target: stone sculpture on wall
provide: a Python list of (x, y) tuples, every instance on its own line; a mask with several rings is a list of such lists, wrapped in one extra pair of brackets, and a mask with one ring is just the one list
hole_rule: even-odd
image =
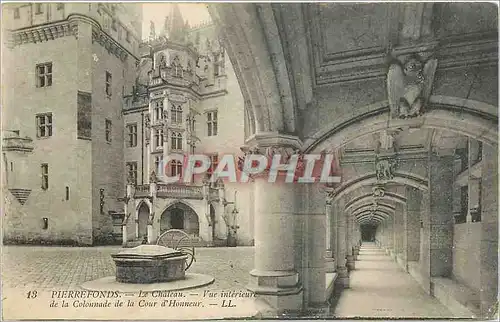
[(398, 61), (391, 64), (387, 75), (387, 82), (388, 98), (392, 117), (404, 119), (420, 116), (424, 112), (429, 97), (431, 93), (434, 77), (437, 66), (437, 58), (430, 59), (424, 64), (417, 55), (412, 55), (403, 65)]
[(394, 174), (396, 166), (396, 160), (392, 158), (383, 158), (385, 159), (376, 158), (375, 164), (377, 181), (386, 181), (391, 180), (394, 178)]

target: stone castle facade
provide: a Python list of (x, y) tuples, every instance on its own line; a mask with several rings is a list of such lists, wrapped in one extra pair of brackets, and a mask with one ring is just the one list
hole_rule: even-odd
[(253, 236), (250, 214), (250, 189), (232, 184), (194, 182), (190, 184), (164, 184), (165, 169), (174, 175), (183, 169), (176, 163), (163, 164), (169, 153), (205, 153), (215, 164), (222, 154), (237, 153), (243, 144), (245, 131), (242, 96), (234, 72), (214, 26), (210, 24), (190, 28), (175, 4), (157, 35), (152, 25), (149, 40), (141, 41), (142, 7), (136, 4), (82, 4), (34, 3), (11, 5), (4, 13), (9, 42), (4, 57), (6, 86), (3, 93), (3, 140), (4, 242), (40, 243), (99, 244), (140, 242), (146, 238), (153, 243), (165, 229), (176, 228), (184, 230), (202, 245), (251, 244)]

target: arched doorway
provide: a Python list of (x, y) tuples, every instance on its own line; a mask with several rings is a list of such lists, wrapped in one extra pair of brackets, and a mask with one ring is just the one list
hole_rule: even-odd
[(147, 226), (149, 218), (149, 215), (150, 211), (148, 206), (144, 201), (140, 206), (138, 210), (138, 237), (139, 239), (143, 239), (147, 234)]
[(166, 209), (162, 214), (160, 220), (160, 234), (170, 229), (180, 229), (193, 236), (199, 236), (199, 221), (198, 216), (194, 210), (189, 206), (181, 202), (177, 202)]
[(178, 208), (175, 208), (171, 210), (170, 223), (171, 228), (174, 229), (184, 229), (184, 212), (182, 209)]

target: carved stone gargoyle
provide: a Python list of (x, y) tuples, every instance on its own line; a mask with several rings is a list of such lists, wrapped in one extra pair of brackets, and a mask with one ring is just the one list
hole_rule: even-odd
[(420, 59), (418, 55), (411, 55), (403, 65), (398, 60), (391, 64), (387, 76), (387, 83), (388, 99), (392, 117), (401, 119), (417, 117), (423, 114), (431, 94), (434, 77), (437, 66), (437, 59), (433, 58), (424, 63)]

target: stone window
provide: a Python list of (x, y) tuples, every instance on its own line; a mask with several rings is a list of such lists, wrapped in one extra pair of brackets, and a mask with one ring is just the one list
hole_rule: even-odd
[(178, 176), (176, 175), (182, 176), (182, 164), (181, 162), (177, 160), (173, 160), (172, 162), (171, 160), (171, 164), (170, 168), (171, 172), (171, 176), (173, 177)]
[(66, 186), (65, 189), (65, 200), (68, 201), (70, 197), (70, 190), (68, 186)]
[(130, 182), (135, 185), (137, 184), (137, 162), (127, 162), (126, 165), (129, 182)]
[(111, 142), (112, 140), (112, 124), (111, 120), (107, 119), (105, 121), (105, 137), (107, 142)]
[(171, 122), (174, 124), (181, 124), (182, 122), (182, 109), (181, 105), (176, 105), (172, 104), (171, 109)]
[(127, 125), (128, 137), (128, 147), (136, 147), (137, 145), (137, 124), (135, 123), (133, 124), (129, 124)]
[(42, 164), (41, 165), (41, 176), (42, 180), (41, 187), (43, 190), (47, 190), (49, 186), (49, 179), (48, 168), (48, 164), (44, 163)]
[(171, 149), (174, 150), (182, 150), (182, 134), (179, 132), (172, 132), (171, 141)]
[(155, 120), (158, 121), (162, 119), (163, 117), (163, 109), (164, 111), (163, 101), (161, 98), (160, 100), (154, 101), (154, 110)]
[(108, 97), (111, 97), (112, 93), (112, 74), (110, 72), (106, 71), (105, 80), (106, 81), (105, 88), (106, 93)]
[(46, 113), (42, 114), (36, 115), (37, 133), (37, 137), (39, 138), (52, 136), (52, 126), (53, 128), (52, 119), (52, 113)]
[(159, 149), (163, 147), (163, 129), (156, 129), (155, 132), (154, 137), (155, 149)]
[(112, 23), (111, 25), (113, 30), (116, 31), (117, 31), (117, 24), (115, 18), (114, 20), (113, 18)]
[(52, 85), (52, 63), (50, 62), (48, 63), (38, 64), (36, 67), (37, 83), (37, 87), (47, 87)]
[(215, 54), (214, 57), (214, 75), (215, 77), (219, 76), (220, 72), (220, 67), (219, 54)]
[(36, 4), (35, 5), (35, 14), (42, 14), (43, 12), (43, 10), (42, 5), (44, 4), (38, 3)]
[(19, 8), (15, 8), (14, 11), (14, 19), (20, 19), (20, 10)]
[(207, 135), (210, 136), (216, 136), (218, 131), (218, 124), (217, 115), (217, 111), (207, 112)]
[(182, 67), (179, 59), (177, 55), (172, 62), (172, 67), (174, 74), (175, 77), (183, 77), (182, 72)]
[(64, 8), (64, 3), (57, 3), (56, 9), (59, 10), (63, 10)]
[(156, 174), (161, 175), (163, 174), (163, 155), (157, 155), (159, 156), (155, 156), (155, 170)]
[(127, 29), (126, 32), (126, 41), (130, 43), (130, 33)]

